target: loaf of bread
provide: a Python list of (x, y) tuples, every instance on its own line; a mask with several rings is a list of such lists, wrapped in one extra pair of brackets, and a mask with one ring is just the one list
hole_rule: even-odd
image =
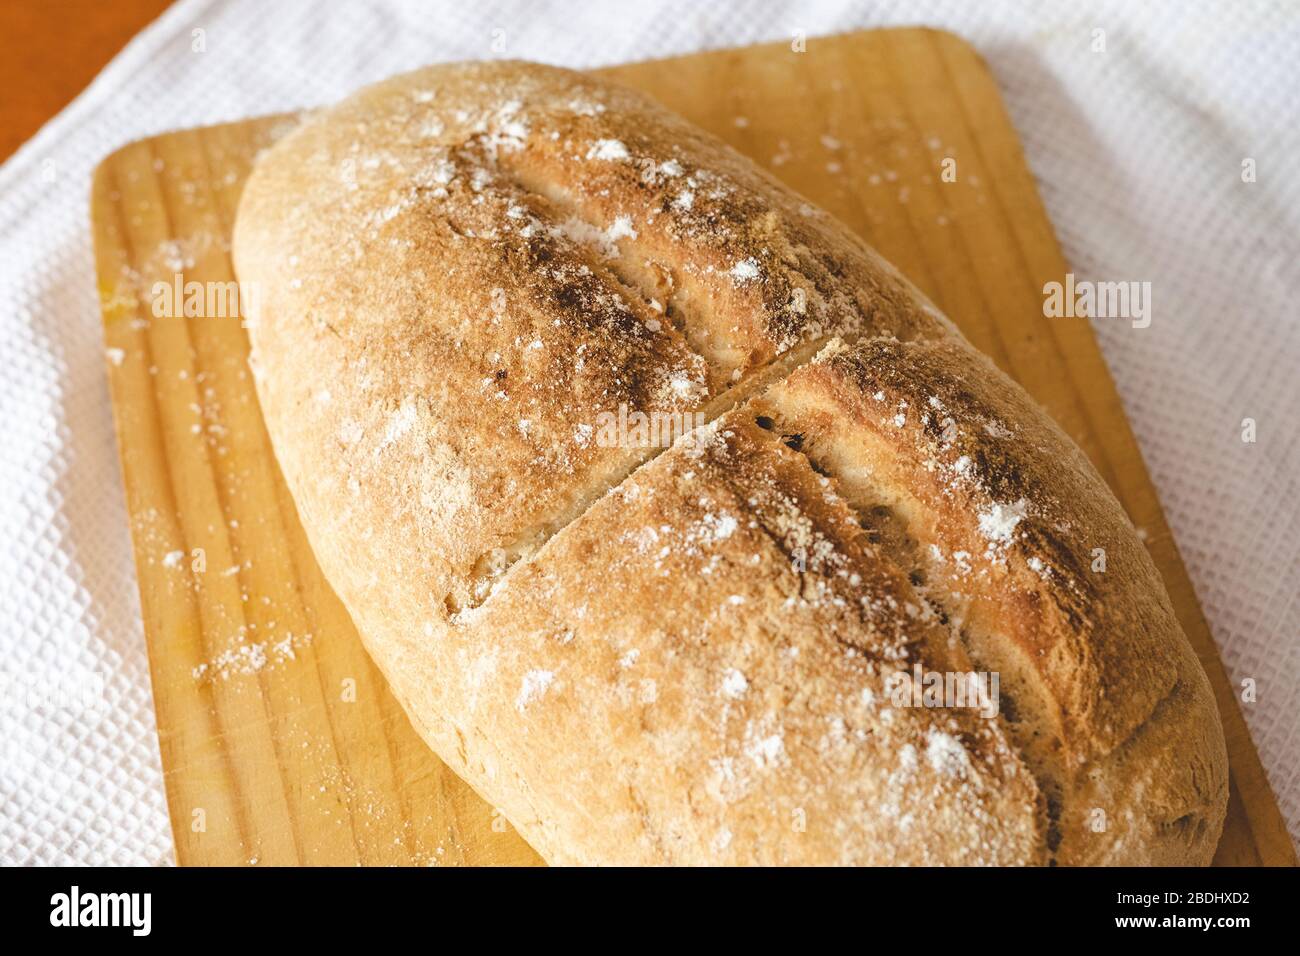
[(1228, 792), (1224, 738), (1206, 677), (1182, 633), (1158, 574), (1125, 513), (1083, 454), (1042, 411), (865, 242), (728, 147), (638, 93), (564, 69), (498, 62), (431, 67), (378, 84), (310, 117), (260, 158), (243, 194), (233, 241), (238, 277), (260, 288), (250, 331), (258, 393), (279, 462), (319, 562), (421, 736), (552, 864), (1207, 864), (1221, 832)]

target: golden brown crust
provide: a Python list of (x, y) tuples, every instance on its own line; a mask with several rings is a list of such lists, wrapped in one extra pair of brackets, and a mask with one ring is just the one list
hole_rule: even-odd
[[(1216, 711), (1155, 570), (1114, 498), (1071, 442), (870, 247), (726, 147), (637, 94), (581, 75), (522, 63), (433, 67), (370, 88), (307, 121), (260, 160), (241, 203), (234, 246), (239, 278), (262, 285), (252, 336), (258, 389), (277, 454), (320, 562), (421, 734), (553, 863), (899, 863), (1208, 862), (1225, 813), (1226, 765)], [(999, 671), (1011, 708), (991, 719), (968, 709), (896, 706), (891, 676), (915, 666), (929, 672)], [(638, 412), (669, 428), (656, 436), (628, 429)], [(1105, 549), (1106, 571), (1093, 571), (1095, 548)]]
[[(837, 488), (870, 525), (872, 509), (885, 510), (907, 536), (900, 558), (918, 581), (918, 589), (981, 670), (998, 671), (1008, 731), (1048, 799), (1048, 848), (1060, 863), (1209, 861), (1221, 822), (1226, 776), (1217, 717), (1207, 682), (1181, 632), (1157, 572), (1127, 518), (1082, 452), (1008, 378), (962, 341), (912, 342), (873, 338), (846, 348), (835, 344), (754, 403), (784, 431), (801, 434), (801, 448), (823, 469), (837, 476)], [(1187, 742), (1182, 767), (1152, 745), (1156, 738)], [(1160, 833), (1178, 821), (1179, 839)]]

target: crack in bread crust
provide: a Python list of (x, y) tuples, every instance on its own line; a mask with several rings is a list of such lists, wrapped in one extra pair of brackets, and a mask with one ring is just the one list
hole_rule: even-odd
[[(527, 713), (569, 744), (541, 755), (512, 748), (517, 759), (545, 761), (562, 783), (594, 759), (609, 766), (604, 778), (649, 794), (652, 780), (676, 775), (705, 790), (688, 819), (657, 791), (654, 834), (642, 832), (639, 811), (607, 822), (623, 862), (648, 862), (640, 853), (664, 852), (664, 862), (736, 861), (713, 843), (728, 832), (745, 848), (782, 813), (802, 810), (809, 825), (805, 835), (770, 833), (753, 851), (762, 862), (1043, 862), (1043, 836), (1036, 788), (997, 725), (970, 712), (896, 708), (889, 703), (886, 677), (917, 664), (942, 671), (969, 670), (969, 664), (938, 627), (903, 612), (920, 604), (903, 571), (871, 544), (845, 503), (805, 457), (753, 422), (752, 408), (741, 407), (707, 426), (697, 442), (679, 444), (639, 470), (511, 574), (464, 626), (447, 635), (471, 661), (485, 645), (492, 648), (497, 685), (531, 687), (528, 675), (547, 668), (548, 690), (524, 703)], [(943, 820), (950, 838), (936, 843), (911, 839), (906, 829), (922, 807)], [(617, 749), (572, 741), (577, 722), (610, 727)], [(476, 697), (463, 719), (473, 725), (499, 726), (494, 698)], [(604, 787), (584, 778), (586, 803), (604, 806)], [(646, 680), (659, 688), (652, 700), (637, 692)], [(562, 849), (559, 861), (592, 862)]]
[[(967, 601), (938, 573), (933, 560), (927, 560), (905, 517), (889, 505), (891, 497), (882, 487), (860, 480), (846, 484), (809, 440), (800, 422), (786, 419), (778, 409), (757, 399), (753, 408), (782, 432), (800, 438), (795, 450), (806, 456), (817, 473), (835, 481), (835, 486), (865, 532), (879, 542), (881, 550), (895, 566), (906, 571), (919, 599), (925, 602), (952, 643), (959, 643), (975, 668), (984, 673), (997, 672), (1002, 679), (1008, 678), (981, 656), (964, 620)], [(1043, 796), (1040, 806), (1047, 858), (1052, 865), (1060, 842), (1058, 822), (1067, 785), (1059, 759), (1053, 759), (1052, 751), (1060, 742), (1049, 728), (1022, 723), (1028, 715), (1025, 711), (1034, 697), (1021, 681), (1015, 681), (1015, 695), (1000, 691), (1016, 702), (1013, 715), (1004, 712), (1014, 708), (999, 708), (999, 721), (1019, 749)], [(979, 644), (986, 646), (994, 638), (985, 634)], [(1040, 701), (1034, 709), (1041, 712), (1043, 705)]]
[[(530, 537), (530, 546), (525, 550), (517, 546), (507, 553), (508, 559), (491, 575), (490, 586), (480, 591), (481, 597), (465, 604), (448, 604), (452, 623), (463, 624), (465, 614), (474, 610), (490, 599), (491, 593), (516, 566), (533, 558), (554, 538), (585, 514), (593, 506), (639, 469), (670, 449), (673, 445), (649, 450), (631, 462), (623, 472), (602, 486), (587, 488), (569, 513), (539, 534)], [(679, 436), (673, 444), (692, 441), (700, 429), (708, 426), (803, 365), (811, 361), (827, 341), (821, 338), (790, 350), (740, 383), (731, 387), (697, 411), (700, 423)]]
[[(1079, 863), (1098, 855), (1082, 808), (1101, 811), (1092, 779), (1098, 768), (1117, 765), (1129, 737), (1158, 722), (1163, 702), (1185, 681), (1188, 699), (1215, 717), (1203, 676), (1189, 669), (1190, 652), (1166, 601), (1152, 605), (1146, 594), (1163, 594), (1154, 568), (1101, 479), (1061, 433), (992, 367), (956, 344), (875, 339), (826, 352), (762, 398), (772, 417), (805, 434), (801, 443), (857, 504), (885, 501), (919, 542), (927, 588), (957, 622), (954, 632), (981, 665), (1002, 673), (1016, 704), (1013, 736), (1047, 797), (1050, 849), (1064, 862)], [(1187, 755), (1223, 783), (1222, 765), (1211, 759), (1213, 740), (1188, 732)], [(1184, 766), (1161, 786), (1173, 792), (1198, 793), (1203, 789)], [(1088, 567), (1089, 549), (1104, 542), (1122, 574)], [(1134, 829), (1150, 835), (1153, 807), (1126, 807)], [(1214, 835), (1208, 827), (1193, 852), (1212, 853)], [(1135, 789), (1112, 781), (1112, 795)], [(1153, 854), (1168, 847), (1150, 836)], [(1014, 436), (1004, 422), (1018, 423)]]

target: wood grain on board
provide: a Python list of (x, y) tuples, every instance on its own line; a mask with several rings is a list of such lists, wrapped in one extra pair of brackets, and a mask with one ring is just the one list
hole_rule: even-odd
[[(149, 651), (166, 785), (178, 861), (184, 864), (531, 864), (541, 862), (508, 825), (420, 742), (363, 649), (350, 620), (318, 569), (271, 451), (247, 365), (248, 340), (238, 317), (153, 318), (150, 297), (154, 282), (232, 282), (228, 241), (239, 192), (256, 153), (293, 121), (269, 118), (164, 135), (126, 146), (105, 160), (94, 178), (93, 217), (110, 380)], [(1215, 862), (1226, 864), (1295, 864), (1295, 853), (1087, 319), (1044, 319), (1042, 285), (1063, 278), (1066, 266), (994, 82), (974, 50), (951, 34), (904, 28), (809, 40), (804, 53), (776, 44), (618, 67), (602, 73), (642, 89), (721, 137), (863, 234), (937, 302), (974, 342), (1024, 385), (1084, 448), (1142, 530), (1187, 632), (1215, 687), (1227, 735), (1233, 782), (1228, 824)], [(943, 160), (956, 160), (956, 182), (941, 181)]]

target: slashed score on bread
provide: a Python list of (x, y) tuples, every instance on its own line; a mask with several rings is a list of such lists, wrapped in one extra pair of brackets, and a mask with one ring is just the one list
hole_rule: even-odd
[[(434, 66), (378, 84), (310, 117), (260, 158), (242, 197), (233, 244), (238, 277), (261, 291), (250, 334), (258, 391), (274, 448), (319, 561), (418, 731), (552, 864), (1204, 864), (1210, 860), (1226, 813), (1227, 771), (1222, 731), (1206, 678), (1180, 630), (1158, 574), (1120, 506), (1076, 445), (864, 241), (725, 145), (636, 92), (569, 71), (517, 62)], [(898, 674), (997, 674), (998, 710), (900, 704)]]

